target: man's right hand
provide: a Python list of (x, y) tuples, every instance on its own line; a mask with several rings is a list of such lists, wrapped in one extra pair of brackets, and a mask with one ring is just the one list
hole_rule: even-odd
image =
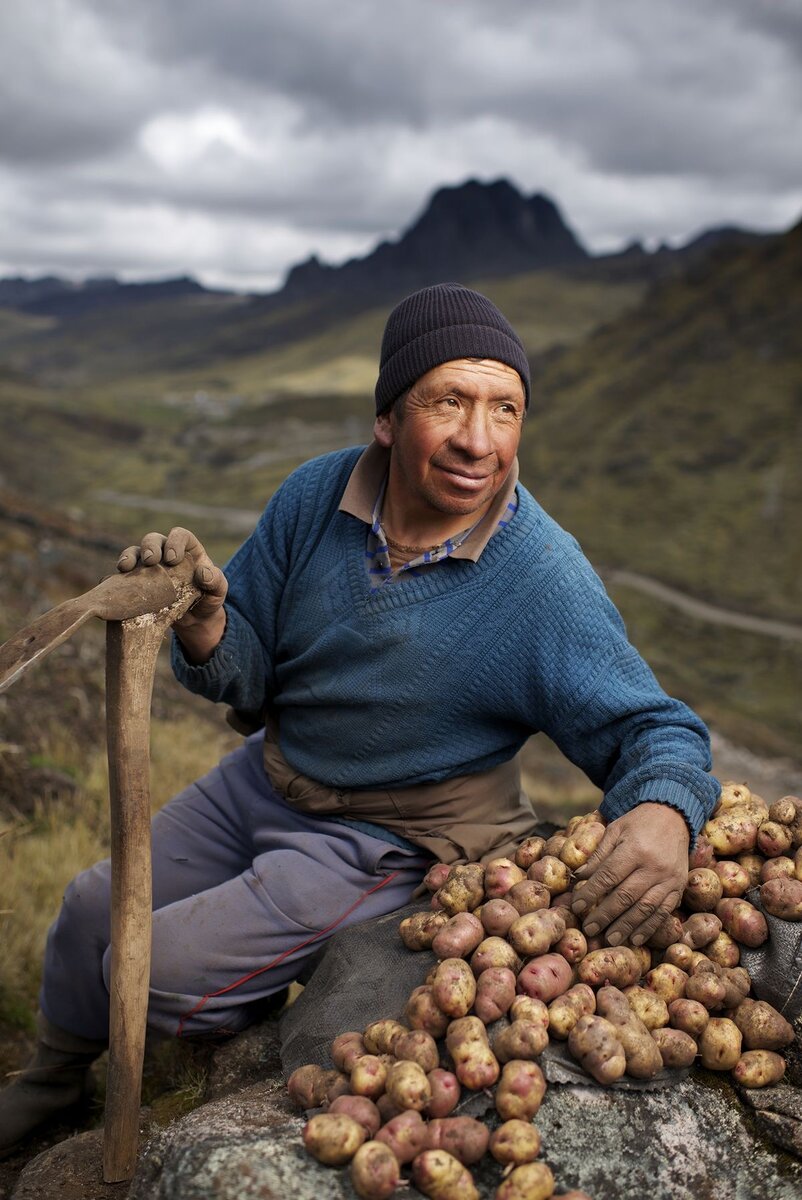
[(166, 536), (154, 531), (144, 536), (139, 546), (131, 546), (125, 549), (118, 560), (117, 569), (124, 574), (140, 565), (147, 567), (158, 565), (173, 566), (186, 557), (190, 557), (194, 564), (193, 581), (203, 594), (182, 618), (175, 623), (174, 629), (181, 642), (187, 659), (196, 664), (201, 664), (209, 659), (223, 636), (226, 620), (223, 604), (227, 593), (227, 582), (222, 571), (216, 567), (195, 535), (183, 528), (176, 527)]

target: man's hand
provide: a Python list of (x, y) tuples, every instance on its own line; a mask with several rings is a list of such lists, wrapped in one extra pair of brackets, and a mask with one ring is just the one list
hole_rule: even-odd
[(175, 622), (174, 629), (182, 644), (187, 658), (195, 664), (201, 664), (209, 659), (223, 636), (226, 620), (223, 604), (227, 593), (227, 582), (221, 570), (216, 567), (195, 535), (183, 528), (175, 527), (167, 536), (154, 532), (146, 534), (139, 546), (130, 546), (118, 558), (117, 569), (124, 574), (141, 564), (146, 567), (162, 564), (169, 567), (190, 556), (194, 564), (193, 581), (203, 594), (181, 619)]
[(583, 917), (583, 928), (586, 935), (593, 936), (606, 929), (607, 944), (617, 945), (627, 939), (637, 945), (646, 941), (678, 904), (684, 890), (688, 867), (689, 834), (685, 819), (679, 811), (661, 803), (645, 802), (610, 824), (598, 848), (585, 865), (576, 872), (578, 878), (590, 881), (577, 894), (572, 906), (573, 912)]

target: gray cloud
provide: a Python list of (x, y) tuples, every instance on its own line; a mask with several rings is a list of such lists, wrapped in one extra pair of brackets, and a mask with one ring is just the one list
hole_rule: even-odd
[(266, 286), (278, 281), (286, 267), (312, 250), (334, 260), (364, 250), (409, 222), (434, 186), (506, 175), (527, 191), (544, 190), (556, 198), (588, 244), (605, 248), (634, 236), (679, 238), (710, 224), (734, 221), (766, 228), (790, 223), (802, 207), (798, 166), (802, 25), (796, 0), (716, 0), (645, 4), (638, 0), (438, 0), (407, 0), (381, 7), (369, 0), (308, 0), (292, 7), (281, 0), (138, 0), (37, 0), (37, 5), (0, 5), (0, 269), (198, 273), (209, 280)]

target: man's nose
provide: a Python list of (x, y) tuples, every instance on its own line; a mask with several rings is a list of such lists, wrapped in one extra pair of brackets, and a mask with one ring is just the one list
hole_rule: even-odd
[(477, 407), (464, 410), (460, 420), (450, 439), (453, 445), (472, 457), (478, 459), (486, 457), (493, 451), (493, 446), (489, 415), (484, 409)]

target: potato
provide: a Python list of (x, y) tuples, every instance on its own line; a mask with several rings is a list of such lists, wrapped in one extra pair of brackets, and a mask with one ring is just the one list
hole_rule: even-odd
[[(524, 994), (547, 1003), (566, 991), (572, 980), (572, 968), (560, 954), (545, 954), (533, 959), (525, 965), (518, 975), (517, 990)], [(588, 959), (584, 959), (580, 966), (580, 971), (582, 966)]]
[(740, 950), (737, 943), (727, 933), (722, 930), (715, 939), (704, 947), (704, 953), (712, 961), (723, 967), (736, 967), (740, 960)]
[(483, 902), (484, 896), (484, 868), (479, 864), (468, 864), (453, 868), (446, 882), (435, 894), (443, 909), (451, 916), (459, 912), (471, 911)]
[(496, 1032), (492, 1046), (493, 1053), (500, 1063), (506, 1063), (515, 1059), (529, 1061), (536, 1059), (543, 1051), (548, 1044), (549, 1038), (547, 1030), (538, 1024), (523, 1020), (516, 1020)]
[(465, 1165), (471, 1165), (479, 1161), (484, 1155), (488, 1147), (490, 1132), (487, 1126), (480, 1121), (468, 1116), (431, 1120), (428, 1125), (428, 1134), (427, 1149), (441, 1149), (447, 1151)]
[(545, 854), (529, 868), (527, 872), (529, 879), (541, 883), (553, 894), (568, 891), (571, 885), (571, 874), (567, 865), (558, 858), (549, 854)]
[(602, 1017), (594, 1015), (582, 1016), (569, 1034), (568, 1047), (574, 1058), (578, 1060), (586, 1071), (601, 1084), (608, 1085), (622, 1076), (626, 1069), (626, 1059), (623, 1047), (612, 1024)]
[(735, 1023), (727, 1018), (718, 1018), (712, 1017), (700, 1036), (699, 1043), (702, 1066), (712, 1070), (732, 1070), (739, 1060), (741, 1053), (742, 1035)]
[(456, 958), (467, 958), (485, 937), (485, 931), (482, 921), (469, 912), (461, 912), (448, 919), (444, 925), (437, 932), (431, 944), (432, 951), (441, 959)]
[(695, 843), (689, 855), (689, 871), (701, 867), (713, 867), (715, 860), (715, 852), (709, 840), (701, 833)]
[(524, 1020), (535, 1024), (547, 1031), (549, 1022), (549, 1009), (543, 1001), (519, 993), (514, 1000), (509, 1011), (509, 1016), (512, 1021)]
[(786, 855), (767, 859), (763, 864), (760, 874), (760, 882), (764, 883), (775, 878), (786, 878), (793, 879), (798, 877), (794, 860)]
[(586, 938), (579, 928), (567, 928), (565, 934), (554, 944), (554, 951), (562, 955), (570, 965), (574, 965), (581, 961), (588, 952), (588, 946)]
[(356, 1095), (362, 1095), (374, 1100), (386, 1090), (386, 1082), (388, 1070), (386, 1063), (379, 1057), (374, 1055), (364, 1055), (356, 1061), (351, 1072), (350, 1081), (351, 1091)]
[(704, 827), (703, 832), (713, 847), (716, 854), (722, 857), (731, 857), (754, 849), (756, 841), (759, 822), (747, 810), (735, 808), (712, 819)]
[(626, 987), (637, 983), (641, 976), (641, 959), (631, 948), (621, 946), (613, 948), (607, 947), (589, 952), (579, 964), (578, 971), (580, 981), (595, 987), (608, 983), (617, 987)]
[(389, 1067), (386, 1079), (385, 1090), (394, 1105), (403, 1112), (409, 1109), (421, 1112), (431, 1100), (431, 1090), (425, 1071), (414, 1061), (400, 1061)]
[(487, 863), (484, 878), (484, 889), (487, 899), (502, 898), (516, 884), (526, 879), (526, 872), (508, 858), (496, 858)]
[(549, 1006), (549, 1034), (561, 1040), (566, 1040), (574, 1026), (581, 1016), (594, 1013), (596, 1009), (596, 998), (592, 989), (586, 984), (581, 983), (574, 986), (551, 1002)]
[(489, 1151), (495, 1160), (505, 1166), (512, 1164), (516, 1166), (535, 1160), (540, 1152), (541, 1146), (541, 1135), (533, 1123), (516, 1118), (512, 1118), (502, 1124), (494, 1131), (489, 1140)]
[(535, 1062), (523, 1060), (511, 1060), (504, 1065), (496, 1091), (495, 1099), (496, 1109), (503, 1121), (515, 1118), (526, 1120), (534, 1117), (541, 1105), (546, 1089), (546, 1081), (542, 1071)]
[(407, 1027), (392, 1019), (380, 1019), (369, 1024), (365, 1029), (363, 1037), (365, 1046), (369, 1054), (377, 1055), (386, 1054), (394, 1054), (394, 1044), (397, 1038), (409, 1031)]
[(407, 1110), (390, 1120), (375, 1134), (375, 1139), (389, 1147), (401, 1165), (411, 1162), (426, 1146), (428, 1135), (427, 1125), (417, 1110)]
[(792, 833), (789, 827), (774, 821), (764, 821), (758, 829), (756, 841), (756, 849), (768, 858), (772, 858), (787, 854), (792, 847)]
[(486, 935), (504, 937), (512, 924), (521, 915), (513, 905), (504, 899), (492, 899), (482, 906), (481, 915), (481, 922)]
[(714, 813), (723, 812), (733, 808), (740, 808), (750, 803), (752, 797), (751, 792), (746, 784), (731, 781), (727, 781), (722, 784), (720, 795)]
[(516, 1167), (501, 1183), (495, 1193), (495, 1200), (547, 1200), (554, 1195), (554, 1178), (550, 1169), (545, 1163), (527, 1163)]
[(570, 832), (566, 841), (560, 849), (559, 858), (570, 870), (576, 870), (585, 864), (598, 847), (606, 831), (604, 824), (593, 822), (579, 824), (575, 830)]
[(431, 1118), (440, 1118), (447, 1117), (454, 1109), (459, 1101), (461, 1092), (460, 1085), (456, 1075), (449, 1071), (437, 1067), (431, 1071), (427, 1075), (431, 1091), (431, 1098), (425, 1109), (425, 1114)]
[(681, 942), (673, 944), (666, 949), (663, 956), (663, 961), (669, 964), (677, 967), (686, 972), (689, 972), (693, 959), (693, 952), (690, 946), (684, 942)]
[(716, 862), (713, 868), (720, 881), (722, 888), (722, 897), (739, 897), (744, 895), (751, 885), (750, 876), (746, 869), (738, 863), (731, 860)]
[(468, 1016), (451, 1021), (447, 1031), (446, 1040), (447, 1048), (454, 1062), (456, 1075), (462, 1085), (473, 1090), (479, 1090), (493, 1085), (499, 1077), (500, 1070), (499, 1063), (490, 1049), (485, 1027), (478, 1017)]
[(637, 986), (630, 986), (623, 991), (629, 1005), (632, 1010), (648, 1030), (652, 1031), (667, 1025), (669, 1021), (668, 1005), (651, 990)]
[(748, 1050), (778, 1050), (794, 1041), (794, 1032), (792, 1026), (773, 1006), (763, 1001), (755, 1001), (745, 998), (733, 1014), (733, 1020), (743, 1036), (744, 1044)]
[(752, 853), (738, 854), (736, 861), (742, 866), (749, 876), (749, 886), (754, 887), (759, 884), (762, 867), (765, 860), (762, 856)]
[(526, 839), (519, 845), (514, 857), (515, 864), (525, 871), (542, 856), (545, 845), (545, 839), (535, 836)]
[(710, 1019), (708, 1009), (697, 1001), (681, 998), (668, 1003), (669, 1020), (672, 1027), (688, 1034), (693, 1038), (698, 1038), (706, 1027)]
[(490, 968), (479, 975), (476, 987), (476, 996), (473, 1008), (476, 1016), (486, 1025), (495, 1021), (507, 1013), (516, 995), (516, 976), (509, 968)]
[(765, 910), (773, 916), (790, 921), (802, 921), (802, 881), (795, 879), (779, 877), (763, 883), (760, 889), (760, 899)]
[(798, 880), (802, 881), (802, 845), (795, 851), (794, 858), (794, 877)]
[(429, 1033), (435, 1038), (442, 1037), (448, 1027), (449, 1017), (438, 1006), (435, 1002), (431, 986), (424, 985), (413, 990), (405, 1008), (405, 1018), (412, 1029), (423, 1030)]
[(733, 1070), (733, 1076), (738, 1083), (747, 1088), (757, 1088), (774, 1085), (781, 1080), (785, 1072), (786, 1064), (784, 1059), (774, 1051), (764, 1050), (750, 1050), (741, 1055)]
[(669, 946), (680, 942), (682, 935), (682, 921), (677, 915), (672, 914), (663, 922), (647, 941), (647, 945), (655, 949), (665, 949)]
[(439, 1064), (439, 1052), (434, 1038), (424, 1030), (408, 1030), (396, 1038), (394, 1044), (395, 1057), (399, 1060), (417, 1063), (427, 1073), (433, 1071)]
[(448, 920), (446, 912), (419, 912), (400, 921), (399, 932), (402, 940), (407, 948), (414, 951), (419, 951), (430, 948), (435, 936)]
[(403, 1112), (395, 1106), (385, 1092), (375, 1100), (375, 1104), (379, 1112), (383, 1126)]
[(626, 1062), (626, 1072), (635, 1079), (652, 1079), (662, 1068), (662, 1060), (656, 1044), (645, 1025), (631, 1008), (625, 995), (617, 987), (601, 987), (596, 995), (597, 1011), (613, 1026), (624, 1051)]
[(371, 1140), (359, 1147), (352, 1160), (350, 1170), (352, 1184), (358, 1196), (366, 1200), (387, 1200), (400, 1184), (400, 1169), (398, 1161), (390, 1148), (384, 1143)]
[(661, 1056), (663, 1067), (670, 1069), (678, 1069), (692, 1066), (698, 1052), (696, 1043), (692, 1037), (685, 1032), (675, 1028), (660, 1028), (653, 1030), (651, 1035)]
[(342, 1114), (350, 1117), (363, 1127), (368, 1138), (374, 1137), (383, 1123), (377, 1105), (367, 1097), (354, 1095), (341, 1095), (332, 1101), (327, 1111), (330, 1114)]
[(713, 912), (696, 912), (683, 923), (683, 929), (682, 942), (692, 949), (700, 949), (708, 945), (721, 932), (722, 922)]
[(685, 994), (685, 990), (689, 977), (686, 972), (675, 966), (664, 962), (651, 970), (646, 977), (646, 985), (669, 1005), (674, 1000), (682, 998)]
[(716, 914), (720, 919), (724, 929), (735, 941), (754, 949), (768, 939), (768, 928), (764, 915), (746, 900), (737, 898), (721, 899), (716, 907)]
[(308, 1109), (317, 1107), (325, 1101), (330, 1073), (317, 1064), (307, 1064), (296, 1069), (289, 1077), (287, 1086), (290, 1099), (294, 1105), (300, 1109)]
[(541, 909), (548, 909), (551, 901), (551, 895), (547, 887), (541, 882), (528, 878), (512, 887), (503, 899), (514, 906), (520, 915)]
[(412, 1162), (413, 1181), (416, 1187), (432, 1200), (479, 1200), (479, 1194), (467, 1168), (445, 1150), (424, 1150)]
[(721, 1009), (724, 1005), (726, 990), (724, 982), (708, 971), (690, 976), (685, 989), (685, 995), (687, 999), (700, 1003), (708, 1010)]
[(543, 856), (547, 856), (558, 857), (563, 844), (567, 839), (567, 834), (564, 830), (556, 833), (545, 842)]
[(505, 939), (498, 937), (487, 937), (476, 949), (470, 959), (470, 965), (475, 977), (479, 977), (483, 971), (492, 968), (507, 968), (517, 974), (521, 967), (521, 960), (514, 950)]
[(722, 883), (716, 872), (709, 868), (697, 868), (688, 874), (686, 886), (681, 905), (692, 912), (712, 912), (722, 897)]
[(778, 822), (785, 825), (792, 824), (796, 816), (797, 809), (791, 797), (786, 796), (773, 803), (769, 809), (769, 819), (774, 822)]
[(452, 1018), (464, 1016), (471, 1010), (476, 994), (476, 980), (470, 966), (462, 958), (450, 958), (442, 961), (437, 969), (432, 986), (432, 994), (435, 1002), (440, 1010)]
[(565, 932), (565, 922), (558, 911), (551, 908), (528, 913), (521, 916), (510, 926), (506, 936), (513, 948), (523, 957), (531, 957), (545, 954), (553, 944), (561, 938)]
[(303, 1129), (303, 1141), (308, 1152), (320, 1162), (332, 1166), (343, 1165), (351, 1160), (359, 1147), (366, 1139), (366, 1132), (362, 1125), (345, 1114), (331, 1114), (327, 1113), (313, 1116)]
[(340, 1070), (350, 1073), (356, 1060), (367, 1052), (362, 1034), (357, 1032), (346, 1032), (336, 1037), (332, 1044), (331, 1051), (332, 1061)]

